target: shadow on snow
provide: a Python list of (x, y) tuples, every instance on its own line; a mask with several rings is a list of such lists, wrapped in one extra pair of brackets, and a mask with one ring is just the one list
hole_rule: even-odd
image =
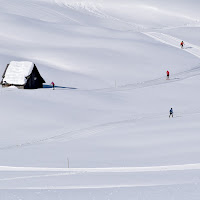
[[(68, 90), (72, 89), (76, 89), (78, 88), (70, 87), (58, 86), (54, 86), (55, 89), (70, 89)], [(43, 85), (43, 88), (53, 88), (52, 85)]]

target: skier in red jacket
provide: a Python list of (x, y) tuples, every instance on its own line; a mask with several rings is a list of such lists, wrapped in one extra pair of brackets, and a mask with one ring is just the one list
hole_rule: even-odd
[(53, 88), (54, 91), (55, 86), (54, 82), (51, 83), (51, 84)]
[(181, 48), (183, 48), (184, 43), (183, 40), (180, 44)]
[(166, 74), (167, 74), (167, 78), (169, 78), (169, 71), (167, 71)]

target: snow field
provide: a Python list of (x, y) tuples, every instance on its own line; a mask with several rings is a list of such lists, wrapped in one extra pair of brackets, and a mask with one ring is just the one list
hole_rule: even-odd
[[(200, 176), (199, 171), (199, 139), (200, 121), (199, 92), (199, 60), (200, 54), (199, 31), (199, 4), (198, 0), (184, 1), (133, 1), (76, 0), (72, 1), (64, 0), (48, 0), (26, 1), (2, 0), (0, 7), (0, 24), (2, 28), (0, 34), (0, 72), (2, 73), (9, 62), (13, 60), (23, 61), (28, 60), (35, 63), (46, 82), (44, 89), (34, 90), (19, 90), (15, 88), (0, 89), (1, 108), (0, 153), (1, 160), (0, 167), (0, 198), (8, 200), (13, 199), (102, 199), (162, 199), (198, 199), (200, 194), (199, 185)], [(168, 111), (172, 106), (174, 110), (174, 118), (168, 118)], [(183, 39), (186, 45), (184, 49), (180, 49), (179, 44)], [(54, 91), (49, 85), (54, 80), (56, 87)], [(170, 70), (170, 79), (166, 80), (166, 70)]]

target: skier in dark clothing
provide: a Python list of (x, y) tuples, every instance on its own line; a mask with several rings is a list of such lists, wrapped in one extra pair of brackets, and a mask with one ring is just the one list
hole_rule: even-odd
[(173, 118), (173, 109), (171, 108), (169, 112), (170, 113), (169, 117), (169, 119), (171, 115)]

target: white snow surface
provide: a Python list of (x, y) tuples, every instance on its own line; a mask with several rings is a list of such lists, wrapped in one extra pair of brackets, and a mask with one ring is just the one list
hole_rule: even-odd
[(15, 61), (11, 61), (6, 71), (5, 76), (3, 79), (3, 82), (5, 82), (9, 84), (22, 85), (23, 85), (27, 82), (27, 78), (31, 73), (33, 69), (34, 65), (32, 62), (26, 61), (19, 61), (21, 62)]
[[(200, 192), (200, 104), (200, 96), (199, 92), (200, 84), (200, 23), (199, 0), (87, 0), (1, 0), (0, 7), (0, 71), (2, 75), (7, 64), (15, 59), (14, 68), (20, 75), (16, 81), (24, 84), (24, 77), (30, 73), (33, 61), (46, 82), (43, 88), (35, 90), (0, 88), (0, 199), (7, 200), (63, 200), (67, 199), (74, 200), (170, 200), (174, 199), (189, 200), (199, 200)], [(31, 62), (25, 74), (19, 72), (17, 63), (27, 61)], [(169, 119), (169, 111), (172, 106), (174, 113), (174, 117)], [(180, 49), (180, 43), (183, 39), (185, 43), (184, 48)], [(167, 69), (170, 73), (170, 78), (166, 78)], [(52, 80), (55, 84), (55, 91), (51, 85)], [(10, 75), (15, 72), (11, 70)]]

